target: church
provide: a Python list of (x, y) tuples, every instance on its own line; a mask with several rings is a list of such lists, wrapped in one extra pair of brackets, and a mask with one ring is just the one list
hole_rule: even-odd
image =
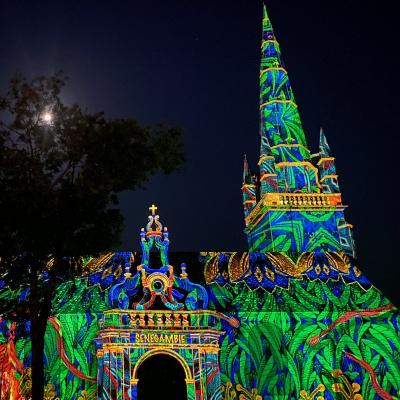
[[(316, 400), (386, 400), (400, 398), (400, 318), (396, 308), (363, 274), (357, 262), (351, 224), (346, 219), (333, 154), (322, 129), (318, 155), (310, 152), (288, 75), (267, 11), (264, 6), (260, 79), (260, 152), (257, 173), (252, 173), (245, 158), (242, 187), (245, 231), (248, 241), (248, 252), (222, 252), (176, 253), (168, 251), (175, 232), (169, 232), (157, 206), (151, 205), (138, 237), (141, 252), (115, 252), (84, 260), (84, 273), (78, 279), (60, 284), (54, 301), (54, 315), (49, 319), (45, 339), (45, 400), (254, 400), (277, 399)], [(0, 400), (28, 400), (30, 396), (30, 339), (18, 336), (15, 324), (0, 320)], [(0, 289), (0, 298), (22, 296), (6, 288)]]

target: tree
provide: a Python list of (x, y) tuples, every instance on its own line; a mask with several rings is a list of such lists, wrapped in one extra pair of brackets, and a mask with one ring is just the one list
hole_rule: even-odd
[(16, 320), (25, 319), (31, 321), (32, 359), (32, 400), (43, 400), (44, 380), (43, 349), (46, 324), (51, 312), (51, 302), (58, 284), (80, 273), (82, 256), (97, 254), (115, 247), (118, 243), (123, 224), (123, 218), (118, 208), (118, 193), (139, 188), (153, 175), (158, 172), (170, 173), (180, 166), (184, 160), (180, 129), (160, 125), (146, 128), (133, 119), (106, 119), (103, 113), (89, 113), (75, 104), (71, 106), (61, 103), (61, 91), (65, 84), (65, 77), (59, 73), (49, 77), (39, 77), (30, 81), (20, 76), (11, 81), (9, 90), (0, 100), (0, 276), (4, 283), (12, 289), (26, 289), (27, 296), (17, 304), (3, 301), (0, 307), (0, 315)]

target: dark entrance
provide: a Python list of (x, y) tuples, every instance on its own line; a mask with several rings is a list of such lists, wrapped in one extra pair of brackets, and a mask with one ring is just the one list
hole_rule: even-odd
[(162, 354), (149, 357), (141, 364), (138, 370), (138, 400), (154, 400), (158, 399), (167, 400), (187, 400), (187, 393), (184, 370), (180, 363), (174, 358), (170, 356)]

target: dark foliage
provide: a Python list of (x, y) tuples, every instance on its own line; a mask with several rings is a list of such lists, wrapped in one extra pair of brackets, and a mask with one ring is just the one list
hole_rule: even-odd
[(143, 186), (150, 177), (158, 172), (171, 173), (184, 162), (181, 130), (165, 126), (143, 127), (135, 119), (119, 119), (107, 120), (103, 113), (89, 113), (77, 105), (68, 106), (62, 103), (60, 95), (65, 82), (64, 76), (60, 73), (50, 77), (39, 77), (30, 81), (20, 76), (11, 81), (9, 90), (0, 100), (0, 276), (1, 284), (24, 293), (19, 304), (1, 302), (0, 314), (9, 319), (27, 319), (31, 321), (33, 350), (32, 359), (33, 400), (43, 398), (43, 338), (54, 292), (59, 282), (81, 273), (81, 256), (92, 255), (114, 248), (118, 243), (123, 224), (123, 218), (118, 208), (118, 193)]

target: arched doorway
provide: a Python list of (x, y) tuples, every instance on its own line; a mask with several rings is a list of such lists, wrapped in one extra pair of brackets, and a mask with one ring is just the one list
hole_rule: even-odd
[(171, 400), (187, 400), (187, 391), (185, 379), (185, 372), (180, 362), (174, 357), (164, 354), (156, 354), (149, 357), (141, 363), (137, 372), (138, 384), (137, 388), (138, 392), (138, 400), (152, 400), (156, 399)]

